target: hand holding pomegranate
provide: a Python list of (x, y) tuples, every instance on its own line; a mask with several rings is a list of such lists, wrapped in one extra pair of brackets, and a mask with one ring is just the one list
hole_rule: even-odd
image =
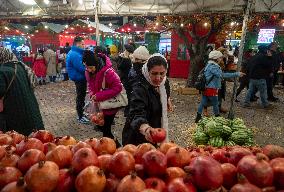
[(165, 130), (166, 129), (160, 128), (153, 128), (149, 126), (148, 127), (144, 128), (146, 127), (141, 127), (140, 129), (140, 133), (144, 135), (147, 141), (151, 142), (152, 143), (159, 143), (163, 142), (166, 138), (166, 134), (167, 134)]

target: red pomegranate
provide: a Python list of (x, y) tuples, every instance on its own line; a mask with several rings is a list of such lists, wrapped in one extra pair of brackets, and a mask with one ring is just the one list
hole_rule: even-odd
[(20, 142), (20, 143), (16, 145), (16, 153), (21, 156), (26, 150), (33, 149), (37, 149), (41, 151), (44, 151), (44, 147), (43, 143), (39, 140), (35, 138), (30, 138), (26, 137), (25, 139)]
[(140, 178), (134, 174), (132, 174), (124, 177), (119, 184), (117, 190), (117, 192), (140, 192), (146, 188), (144, 181)]
[(50, 151), (56, 148), (57, 145), (53, 143), (49, 142), (48, 143), (44, 143), (44, 152), (43, 150), (44, 154), (46, 154)]
[(126, 175), (130, 174), (130, 172), (134, 170), (135, 166), (135, 161), (133, 156), (129, 152), (125, 151), (121, 151), (114, 153), (110, 162), (109, 167), (110, 172), (114, 174), (116, 177), (121, 178), (125, 177)]
[(117, 188), (120, 182), (121, 181), (112, 174), (110, 174), (108, 178), (106, 180), (106, 185), (104, 189), (104, 192), (116, 192), (117, 190)]
[(58, 145), (56, 148), (50, 151), (46, 154), (46, 158), (48, 161), (52, 161), (56, 163), (59, 167), (59, 169), (65, 168), (70, 166), (71, 164), (72, 159), (73, 155), (69, 147), (67, 146), (62, 145)]
[(90, 145), (93, 149), (94, 150), (95, 150), (98, 140), (99, 139), (94, 138), (90, 138), (84, 141), (84, 142)]
[(259, 153), (258, 152), (257, 156), (249, 155), (242, 158), (239, 162), (237, 167), (237, 171), (239, 174), (243, 174), (247, 179), (249, 182), (259, 187), (267, 187), (272, 185), (273, 183), (273, 170), (269, 163), (263, 159), (263, 155)]
[(24, 179), (25, 178), (21, 177), (17, 180), (19, 181), (15, 181), (8, 184), (0, 191), (2, 192), (25, 192), (27, 191), (26, 188), (25, 184)]
[(139, 177), (143, 179), (145, 177), (145, 173), (144, 168), (142, 164), (135, 164), (135, 172), (137, 175)]
[(197, 191), (195, 187), (191, 182), (187, 181), (182, 178), (178, 178), (171, 180), (168, 184), (166, 190), (166, 192), (195, 192)]
[(166, 154), (167, 162), (168, 167), (180, 167), (182, 168), (190, 163), (190, 161), (191, 161), (189, 152), (184, 148), (180, 147), (171, 147)]
[(76, 139), (74, 137), (67, 135), (69, 136), (66, 136), (59, 138), (56, 139), (55, 142), (57, 145), (66, 145), (64, 146), (74, 145), (77, 143)]
[(233, 185), (237, 184), (238, 180), (237, 179), (237, 169), (233, 164), (227, 163), (223, 163), (225, 164), (221, 164), (223, 175), (223, 186), (227, 189), (229, 190)]
[(106, 178), (102, 170), (95, 166), (88, 166), (88, 167), (81, 171), (78, 175), (75, 182), (75, 186), (78, 192), (92, 192), (94, 191), (99, 192), (103, 192), (104, 189), (106, 185)]
[(153, 189), (145, 189), (141, 192), (160, 192), (160, 191)]
[(274, 158), (274, 159), (270, 161), (270, 166), (272, 167), (274, 174), (274, 185), (279, 189), (280, 189), (284, 190), (284, 158)]
[(4, 146), (0, 146), (0, 161), (2, 157), (3, 158), (6, 154), (6, 150)]
[(166, 170), (166, 181), (169, 182), (174, 179), (177, 178), (185, 178), (186, 176), (186, 174), (184, 170), (179, 167), (168, 167)]
[(14, 144), (13, 139), (10, 135), (6, 134), (0, 134), (0, 145), (10, 145)]
[(262, 153), (262, 148), (257, 146), (253, 146), (249, 147), (249, 150), (255, 155), (258, 153)]
[(6, 185), (10, 183), (18, 180), (22, 175), (22, 173), (17, 168), (13, 167), (0, 167), (0, 189), (1, 189)]
[(51, 192), (56, 188), (59, 178), (59, 168), (54, 162), (48, 161), (41, 161), (38, 163), (33, 165), (27, 172), (25, 176), (25, 181), (27, 185), (27, 189), (32, 192)]
[(20, 143), (21, 141), (25, 139), (25, 136), (13, 130), (11, 131), (9, 131), (5, 133), (11, 136), (13, 140), (13, 143), (16, 147), (16, 144)]
[(88, 144), (84, 142), (80, 141), (78, 143), (71, 147), (73, 148), (71, 150), (73, 154), (77, 153), (75, 152), (82, 148), (93, 148)]
[(165, 182), (162, 180), (156, 177), (152, 177), (148, 178), (144, 181), (146, 186), (146, 188), (157, 189), (155, 190), (161, 191), (161, 192), (165, 190), (166, 186)]
[(133, 155), (134, 155), (137, 150), (137, 146), (136, 146), (132, 144), (129, 144), (125, 145), (122, 149), (123, 151), (127, 151)]
[(78, 173), (82, 170), (89, 166), (93, 165), (94, 166), (98, 166), (98, 158), (96, 154), (92, 149), (88, 148), (81, 148), (75, 153), (73, 157), (72, 162), (71, 164), (75, 172)]
[(134, 155), (135, 161), (138, 164), (142, 164), (142, 156), (147, 152), (153, 149), (155, 149), (155, 148), (152, 144), (148, 143), (144, 143), (139, 145), (138, 144), (137, 149)]
[(20, 157), (18, 155), (9, 153), (6, 153), (4, 157), (0, 160), (0, 167), (16, 167), (17, 163), (17, 161), (18, 161)]
[(113, 156), (109, 154), (106, 154), (98, 156), (98, 167), (104, 171), (106, 173), (110, 172), (109, 171), (109, 167), (112, 157)]
[(54, 137), (49, 131), (45, 130), (40, 130), (33, 132), (30, 136), (30, 137), (39, 139), (42, 143), (53, 142), (54, 138)]
[(161, 128), (157, 128), (152, 131), (150, 131), (151, 139), (152, 137), (153, 142), (158, 143), (159, 143), (163, 142), (166, 138), (167, 133), (165, 129)]
[(15, 153), (16, 151), (16, 147), (12, 145), (5, 145), (1, 146), (4, 147), (6, 151), (6, 153)]
[(95, 149), (94, 149), (96, 153), (96, 154), (100, 155), (105, 154), (114, 154), (116, 150), (116, 144), (114, 140), (110, 138), (106, 137), (102, 137), (97, 143)]
[(248, 155), (252, 155), (251, 151), (248, 149), (240, 147), (235, 147), (237, 148), (234, 148), (230, 151), (229, 152), (228, 163), (230, 163), (236, 166), (237, 166), (238, 162), (245, 156)]
[(191, 161), (190, 166), (188, 166), (184, 168), (186, 172), (187, 172), (192, 176), (193, 182), (197, 188), (201, 189), (202, 190), (209, 190), (216, 189), (222, 186), (223, 180), (223, 175), (222, 171), (221, 164), (215, 160), (211, 157), (207, 156), (200, 156), (195, 158)]
[(30, 149), (26, 151), (25, 151), (21, 157), (19, 159), (17, 163), (17, 166), (19, 170), (23, 173), (27, 173), (25, 172), (33, 165), (39, 162), (39, 161), (43, 161), (45, 160), (45, 156), (43, 152), (39, 150), (35, 149)]
[(228, 161), (229, 153), (224, 149), (215, 149), (214, 151), (213, 149), (212, 155), (211, 153), (212, 158), (221, 163), (228, 163)]
[(142, 163), (146, 173), (150, 175), (151, 176), (157, 176), (164, 175), (166, 171), (167, 165), (167, 159), (165, 155), (161, 152), (155, 149), (152, 150), (147, 152), (143, 155), (142, 159)]
[(178, 145), (173, 142), (166, 142), (162, 143), (158, 149), (160, 151), (165, 154), (166, 154), (171, 147), (177, 147)]
[(265, 145), (267, 146), (263, 147), (263, 153), (271, 159), (272, 159), (279, 157), (283, 157), (284, 159), (284, 148), (280, 146), (274, 145)]
[(269, 187), (262, 188), (262, 192), (276, 192), (276, 188), (273, 186)]
[(70, 169), (60, 169), (59, 172), (59, 176), (58, 183), (55, 190), (52, 192), (70, 192), (75, 190), (75, 177)]
[(230, 190), (230, 192), (262, 192), (262, 190), (256, 186), (248, 182), (244, 176), (240, 175), (239, 179), (239, 183), (233, 186)]

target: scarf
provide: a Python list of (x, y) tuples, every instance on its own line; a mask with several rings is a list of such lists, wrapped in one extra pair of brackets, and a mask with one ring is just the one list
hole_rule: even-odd
[[(160, 95), (160, 99), (162, 106), (162, 115), (161, 122), (162, 128), (164, 128), (166, 130), (167, 134), (165, 142), (167, 142), (169, 141), (168, 126), (167, 106), (167, 95), (165, 86), (165, 82), (167, 78), (166, 76), (165, 76), (162, 82), (158, 88), (157, 86), (158, 91)], [(149, 59), (156, 56), (161, 57), (166, 60), (166, 58), (162, 55), (158, 53), (154, 53), (156, 54), (151, 55), (147, 61), (143, 66), (142, 69), (142, 73), (146, 80), (153, 86), (154, 86), (150, 78), (150, 77), (147, 65)]]

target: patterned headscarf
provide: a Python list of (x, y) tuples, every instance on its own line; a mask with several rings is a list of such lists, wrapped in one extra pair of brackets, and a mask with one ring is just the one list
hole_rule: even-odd
[(9, 49), (2, 47), (0, 47), (0, 64), (3, 64), (13, 60), (14, 54), (12, 52), (11, 53)]

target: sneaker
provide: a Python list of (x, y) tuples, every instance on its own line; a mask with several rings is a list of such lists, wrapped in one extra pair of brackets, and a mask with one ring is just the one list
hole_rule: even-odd
[(85, 117), (83, 117), (77, 121), (82, 124), (89, 124), (90, 121), (88, 121), (90, 120)]

